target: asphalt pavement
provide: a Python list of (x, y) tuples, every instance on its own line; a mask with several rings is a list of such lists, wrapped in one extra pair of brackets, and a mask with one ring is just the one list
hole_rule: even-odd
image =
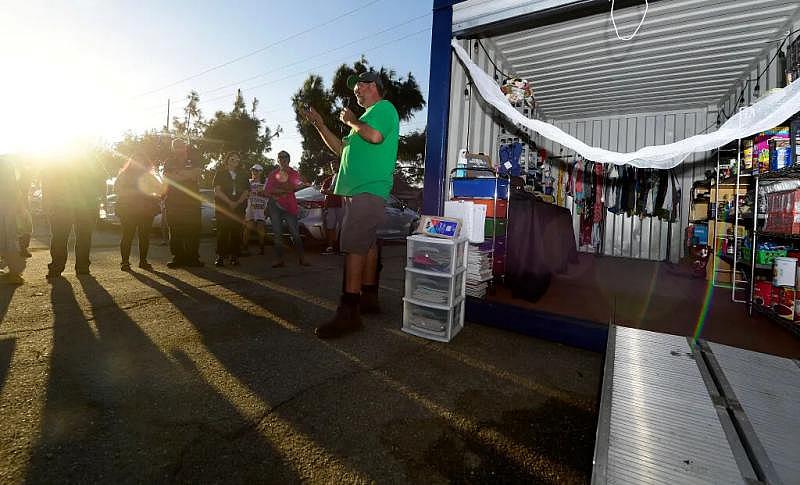
[(380, 296), (384, 314), (364, 319), (365, 329), (339, 340), (321, 341), (312, 334), (315, 326), (332, 316), (340, 290), (342, 257), (320, 255), (318, 246), (307, 249), (312, 266), (305, 269), (290, 258), (286, 268), (271, 269), (272, 255), (246, 257), (239, 267), (214, 268), (212, 239), (202, 241), (203, 269), (167, 270), (168, 252), (155, 235), (150, 257), (156, 271), (134, 270), (133, 274), (119, 271), (118, 233), (105, 229), (95, 235), (90, 276), (75, 276), (70, 262), (63, 278), (49, 282), (44, 279), (48, 258), (46, 233), (37, 236), (23, 287), (0, 286), (0, 483), (175, 482), (359, 483), (366, 482), (421, 483), (471, 482), (584, 483), (590, 478), (602, 355), (466, 322), (465, 328), (450, 344), (431, 342), (401, 332), (405, 245), (392, 245), (385, 250)]

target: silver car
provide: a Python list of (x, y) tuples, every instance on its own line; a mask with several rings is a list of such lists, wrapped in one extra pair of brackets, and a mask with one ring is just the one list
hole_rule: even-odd
[[(200, 189), (200, 194), (202, 198), (201, 209), (201, 234), (214, 234), (216, 230), (215, 199), (214, 189)], [(153, 227), (158, 230), (162, 230), (162, 214), (158, 213), (154, 218)]]
[[(323, 216), (324, 196), (317, 187), (312, 186), (298, 190), (295, 194), (300, 210), (298, 218), (301, 233), (320, 241), (326, 238), (323, 222)], [(388, 240), (404, 240), (414, 229), (419, 218), (419, 213), (409, 208), (401, 201), (392, 195), (386, 200), (385, 217), (377, 232), (379, 239)]]

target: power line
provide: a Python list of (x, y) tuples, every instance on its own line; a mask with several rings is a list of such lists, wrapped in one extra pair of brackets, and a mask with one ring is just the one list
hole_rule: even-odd
[(357, 43), (391, 31), (420, 19), (430, 16), (430, 12), (423, 15), (418, 16), (380, 31), (365, 36), (338, 46), (323, 52), (282, 66), (242, 80), (202, 92), (199, 94), (208, 94), (260, 78), (285, 68), (294, 66), (300, 64), (309, 60), (317, 58)]
[(304, 30), (283, 38), (243, 55), (224, 62), (215, 66), (156, 89), (134, 96), (134, 98), (138, 98), (159, 92), (182, 83), (202, 76), (208, 73), (229, 65), (262, 52), (266, 50), (299, 37), (320, 28), (331, 24), (379, 2), (384, 0), (371, 0), (365, 4), (343, 13), (338, 16)]
[[(349, 61), (355, 55), (373, 51), (404, 40), (409, 38), (431, 30), (429, 27), (424, 29), (399, 37), (349, 56), (341, 58), (337, 61), (329, 62), (312, 67), (303, 71), (299, 71), (289, 75), (245, 88), (241, 88), (242, 91), (252, 90), (299, 76), (308, 74), (313, 71), (330, 65), (334, 65)], [(201, 102), (208, 102), (230, 97), (233, 94), (227, 93), (223, 95), (202, 100)], [(165, 110), (161, 108), (161, 114)]]
[[(278, 71), (288, 68), (331, 53), (354, 44), (376, 37), (431, 15), (432, 13), (428, 12), (422, 15), (414, 17), (385, 29), (345, 43), (321, 53), (310, 56), (281, 66), (251, 77), (231, 83), (212, 89), (199, 92), (200, 95), (206, 95), (224, 89), (240, 85), (242, 83), (248, 82)], [(147, 112), (157, 109), (163, 111), (163, 103), (156, 104), (140, 110)]]

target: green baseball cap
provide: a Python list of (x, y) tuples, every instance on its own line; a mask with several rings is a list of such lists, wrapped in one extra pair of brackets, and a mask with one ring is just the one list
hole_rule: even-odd
[(383, 89), (383, 85), (379, 73), (372, 71), (368, 71), (357, 75), (352, 75), (348, 77), (347, 82), (348, 89), (353, 90), (358, 82), (371, 83), (375, 83), (380, 91), (384, 90)]

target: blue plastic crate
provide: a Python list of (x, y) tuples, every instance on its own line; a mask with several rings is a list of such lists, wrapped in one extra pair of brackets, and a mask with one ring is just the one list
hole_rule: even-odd
[(497, 182), (497, 197), (501, 199), (507, 199), (509, 191), (509, 181), (506, 179), (484, 178), (454, 178), (452, 184), (453, 196), (461, 198), (493, 198), (495, 195), (495, 182)]

